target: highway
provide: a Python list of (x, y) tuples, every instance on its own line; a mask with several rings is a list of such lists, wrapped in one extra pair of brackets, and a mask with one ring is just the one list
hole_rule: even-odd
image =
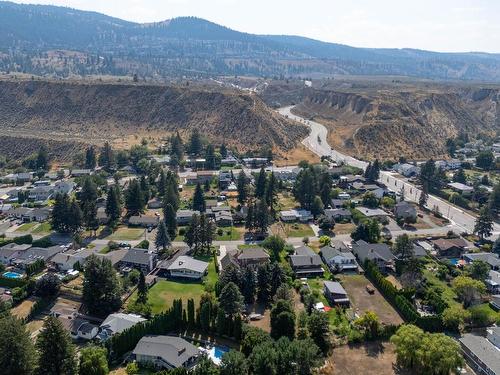
[[(369, 164), (366, 162), (341, 153), (331, 148), (327, 141), (327, 136), (328, 132), (325, 126), (319, 123), (302, 118), (291, 113), (292, 105), (278, 110), (280, 114), (291, 119), (308, 125), (311, 131), (308, 137), (304, 139), (302, 143), (313, 152), (319, 156), (329, 156), (336, 162), (342, 162), (348, 165), (364, 169)], [(430, 195), (426, 206), (431, 209), (437, 207), (442, 215), (448, 219), (452, 224), (450, 228), (459, 233), (466, 231), (472, 234), (476, 218), (472, 215), (440, 198)], [(409, 201), (418, 202), (421, 192), (416, 186), (408, 182), (395, 173), (386, 171), (381, 171), (379, 181), (386, 185), (388, 189), (399, 194), (404, 186), (405, 199)], [(489, 239), (496, 239), (500, 234), (500, 225), (495, 224), (492, 237)]]

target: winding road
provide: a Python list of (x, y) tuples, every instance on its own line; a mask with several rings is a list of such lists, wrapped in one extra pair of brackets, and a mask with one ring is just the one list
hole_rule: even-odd
[[(332, 149), (328, 143), (327, 138), (328, 132), (325, 126), (317, 122), (305, 119), (291, 113), (292, 105), (278, 110), (280, 114), (291, 119), (305, 124), (309, 127), (311, 131), (308, 137), (304, 139), (302, 143), (313, 152), (319, 156), (330, 156), (334, 161), (363, 169), (369, 164), (364, 161), (356, 159)], [(442, 199), (435, 196), (430, 195), (427, 203), (427, 207), (432, 209), (437, 207), (442, 215), (452, 222), (450, 228), (458, 233), (466, 231), (472, 234), (476, 218), (472, 215)], [(400, 193), (404, 186), (405, 199), (411, 201), (418, 202), (421, 192), (416, 186), (401, 178), (401, 176), (395, 173), (386, 171), (381, 171), (379, 181), (387, 186), (389, 190)], [(489, 239), (496, 239), (500, 234), (500, 225), (495, 224), (492, 237)]]

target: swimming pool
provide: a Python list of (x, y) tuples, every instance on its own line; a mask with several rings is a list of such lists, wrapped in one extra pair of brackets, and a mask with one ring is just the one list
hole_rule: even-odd
[(224, 354), (228, 352), (229, 350), (228, 348), (221, 346), (216, 346), (209, 348), (210, 349), (200, 347), (200, 350), (205, 353), (211, 359), (214, 364), (219, 365)]
[(448, 259), (451, 264), (453, 265), (457, 265), (459, 263), (460, 259), (461, 258), (452, 258)]
[(14, 272), (5, 272), (3, 275), (4, 277), (12, 279), (17, 279), (22, 278), (22, 275), (18, 273)]

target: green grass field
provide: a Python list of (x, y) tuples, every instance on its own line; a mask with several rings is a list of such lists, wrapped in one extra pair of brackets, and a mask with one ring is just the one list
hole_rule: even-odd
[(51, 224), (48, 222), (44, 222), (42, 223), (32, 231), (33, 234), (44, 233), (50, 233), (52, 230)]
[(288, 237), (309, 237), (314, 236), (314, 232), (310, 226), (306, 224), (296, 223), (292, 224), (285, 224), (285, 233), (286, 233)]
[(16, 229), (15, 232), (29, 232), (39, 223), (35, 222), (29, 222), (31, 223), (27, 223), (23, 224)]
[(219, 229), (216, 230), (216, 236), (215, 240), (218, 241), (223, 241), (240, 240), (242, 237), (242, 232), (237, 229), (238, 228), (232, 227), (229, 227), (225, 228), (220, 228), (223, 232), (222, 236), (218, 234)]
[[(205, 276), (204, 283), (192, 281), (181, 281), (161, 280), (159, 281), (149, 289), (148, 300), (152, 307), (153, 314), (161, 313), (171, 307), (174, 299), (182, 299), (185, 306), (188, 299), (193, 299), (195, 302), (195, 306), (198, 307), (201, 296), (205, 291), (205, 284), (209, 284), (215, 286), (218, 276), (215, 269), (215, 265), (212, 257), (206, 256), (208, 257), (196, 257), (197, 259), (205, 261), (210, 261), (208, 269), (208, 275)], [(129, 300), (132, 304), (136, 297), (136, 291)]]
[(140, 239), (143, 235), (144, 233), (144, 229), (140, 228), (132, 228), (122, 227), (117, 230), (106, 239), (113, 240), (136, 240)]

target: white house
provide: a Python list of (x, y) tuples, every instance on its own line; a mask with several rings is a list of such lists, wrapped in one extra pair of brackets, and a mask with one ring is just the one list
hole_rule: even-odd
[(328, 266), (331, 270), (340, 272), (349, 271), (358, 271), (358, 266), (354, 254), (351, 252), (345, 251), (345, 252), (330, 246), (326, 246), (320, 249), (320, 254), (323, 260)]
[(189, 256), (180, 256), (174, 260), (170, 266), (168, 266), (167, 270), (172, 278), (177, 278), (200, 279), (206, 274), (208, 267), (208, 263), (203, 261), (197, 260)]
[(406, 177), (412, 177), (418, 175), (420, 172), (420, 168), (414, 165), (407, 163), (398, 163), (393, 166), (394, 171)]
[(280, 213), (280, 217), (282, 221), (286, 222), (290, 222), (299, 221), (305, 223), (313, 219), (313, 215), (312, 215), (311, 211), (302, 209), (294, 209), (290, 210), (282, 211)]

